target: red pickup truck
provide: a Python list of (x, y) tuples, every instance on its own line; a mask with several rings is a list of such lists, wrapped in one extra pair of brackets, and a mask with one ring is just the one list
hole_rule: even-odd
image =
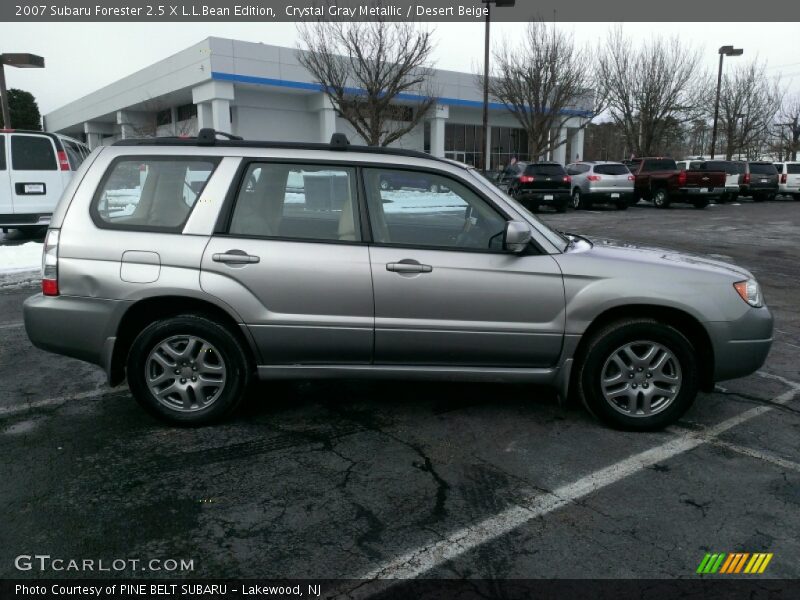
[(672, 158), (648, 157), (632, 159), (628, 165), (635, 178), (634, 189), (634, 203), (640, 199), (652, 201), (657, 208), (668, 208), (672, 202), (683, 202), (692, 204), (697, 208), (705, 208), (711, 199), (717, 199), (725, 193), (726, 173), (723, 171), (679, 170), (676, 163)]

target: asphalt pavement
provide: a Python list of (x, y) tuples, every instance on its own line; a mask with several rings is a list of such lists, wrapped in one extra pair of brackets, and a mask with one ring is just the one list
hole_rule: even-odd
[(387, 577), (586, 578), (692, 578), (706, 552), (767, 552), (775, 554), (763, 577), (800, 577), (800, 256), (800, 203), (784, 199), (757, 205), (745, 200), (736, 205), (658, 210), (643, 204), (623, 212), (610, 208), (539, 216), (557, 228), (599, 238), (621, 239), (704, 253), (743, 265), (757, 276), (776, 321), (775, 342), (764, 369), (746, 378), (721, 383), (716, 392), (702, 395), (678, 425), (664, 432), (639, 434), (609, 430), (577, 407), (560, 407), (552, 391), (525, 385), (342, 381), (289, 382), (257, 385), (243, 410), (224, 425), (199, 429), (172, 429), (145, 415), (123, 387), (108, 389), (98, 368), (32, 348), (20, 323), (23, 298), (36, 292), (35, 283), (0, 291), (0, 498), (6, 516), (0, 531), (0, 577), (92, 577), (92, 572), (19, 571), (14, 558), (37, 553), (61, 558), (191, 560), (192, 568), (176, 572), (122, 569), (121, 576), (376, 578), (372, 589), (381, 589)]

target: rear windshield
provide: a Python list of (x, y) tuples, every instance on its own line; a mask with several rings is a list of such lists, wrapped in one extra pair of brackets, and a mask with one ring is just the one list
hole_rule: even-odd
[(745, 163), (741, 162), (731, 162), (730, 165), (730, 171), (726, 171), (726, 173), (733, 174), (745, 174)]
[(47, 136), (35, 135), (11, 135), (11, 161), (13, 170), (26, 171), (24, 170), (35, 171), (57, 170), (56, 156), (51, 139)]
[(794, 164), (787, 164), (786, 166), (788, 175), (789, 174), (800, 174), (800, 163), (796, 163)]
[(218, 161), (214, 158), (171, 157), (167, 158), (141, 158), (131, 157), (116, 159), (109, 168), (92, 204), (92, 216), (97, 226), (124, 229), (180, 232), (194, 205), (214, 170)]
[(672, 159), (654, 159), (650, 160), (645, 160), (643, 166), (643, 171), (664, 171), (677, 170), (676, 162)]
[(594, 168), (594, 172), (598, 174), (605, 175), (626, 175), (631, 174), (629, 170), (625, 165), (619, 164), (605, 164), (603, 165), (596, 165)]
[(733, 174), (737, 172), (729, 161), (706, 161), (699, 166), (699, 170), (710, 171), (723, 171), (728, 174)]
[(773, 164), (769, 163), (750, 163), (750, 169), (751, 173), (773, 175), (777, 174), (777, 170)]
[(564, 168), (556, 164), (531, 164), (526, 167), (525, 173), (530, 175), (551, 176), (562, 176), (567, 174)]

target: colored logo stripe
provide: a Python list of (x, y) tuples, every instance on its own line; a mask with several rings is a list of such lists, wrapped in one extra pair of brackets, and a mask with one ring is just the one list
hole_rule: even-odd
[(741, 573), (750, 574), (759, 574), (764, 572), (767, 566), (773, 557), (773, 553), (707, 553), (704, 557), (697, 569), (697, 574), (714, 574), (718, 572), (721, 574), (737, 574)]

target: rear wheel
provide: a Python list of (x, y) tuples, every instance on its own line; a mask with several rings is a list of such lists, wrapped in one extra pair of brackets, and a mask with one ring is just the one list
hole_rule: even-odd
[(576, 188), (572, 194), (572, 205), (573, 209), (578, 210), (585, 209), (586, 205), (581, 193), (579, 189)]
[(578, 393), (590, 412), (606, 423), (617, 428), (644, 431), (660, 429), (675, 422), (692, 404), (697, 394), (698, 380), (695, 351), (690, 342), (675, 328), (652, 319), (633, 319), (612, 323), (597, 332), (589, 341), (585, 352), (579, 359), (577, 378)]
[(241, 403), (250, 375), (247, 356), (235, 335), (226, 328), (202, 316), (188, 314), (156, 321), (144, 329), (133, 342), (127, 360), (127, 376), (130, 389), (134, 397), (148, 412), (169, 423), (180, 425), (202, 425), (218, 421), (231, 413)]
[(706, 198), (704, 199), (694, 200), (693, 202), (693, 206), (697, 209), (703, 209), (708, 206), (709, 202), (710, 201)]
[(653, 202), (656, 207), (665, 209), (670, 207), (670, 201), (668, 195), (665, 189), (661, 188), (656, 190), (653, 194)]

